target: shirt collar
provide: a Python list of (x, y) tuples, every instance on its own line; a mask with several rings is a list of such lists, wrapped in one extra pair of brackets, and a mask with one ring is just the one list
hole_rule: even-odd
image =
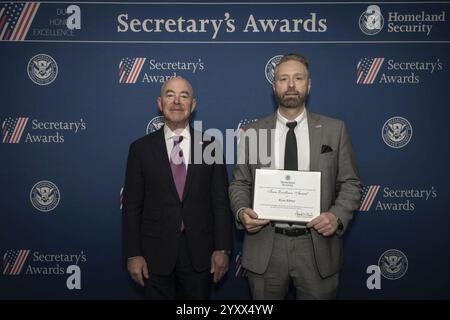
[(278, 108), (277, 111), (277, 121), (283, 126), (280, 126), (284, 129), (282, 130), (287, 129), (286, 123), (289, 122), (296, 121), (297, 123), (297, 128), (299, 124), (306, 119), (306, 108), (304, 108), (302, 113), (297, 117), (293, 120), (289, 120), (280, 114), (280, 112)]
[[(166, 125), (165, 124), (163, 128), (165, 137), (166, 140), (173, 139), (173, 137), (177, 136), (178, 135), (173, 131)], [(183, 140), (187, 139), (188, 140), (190, 139), (190, 135), (189, 126), (188, 124), (181, 132), (179, 135), (183, 136)]]

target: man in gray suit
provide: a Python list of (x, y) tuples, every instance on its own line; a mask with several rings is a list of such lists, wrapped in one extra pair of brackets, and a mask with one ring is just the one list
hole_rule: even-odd
[[(273, 88), (278, 104), (276, 113), (247, 126), (240, 139), (237, 164), (234, 169), (232, 181), (229, 188), (232, 209), (235, 215), (237, 228), (245, 230), (243, 246), (242, 265), (247, 270), (249, 285), (254, 299), (285, 299), (291, 279), (295, 287), (297, 299), (335, 299), (343, 256), (342, 237), (348, 227), (354, 211), (358, 208), (361, 195), (361, 184), (353, 151), (345, 124), (341, 121), (310, 112), (305, 107), (306, 100), (311, 88), (309, 65), (306, 58), (297, 54), (288, 54), (283, 57), (275, 68)], [(279, 169), (321, 172), (321, 214), (305, 225), (258, 219), (258, 213), (252, 209), (254, 186), (255, 170), (261, 168)], [(260, 133), (268, 130), (267, 143), (260, 140), (267, 135)], [(256, 134), (257, 140), (247, 139), (252, 132)], [(263, 155), (269, 155), (269, 161), (265, 161)]]

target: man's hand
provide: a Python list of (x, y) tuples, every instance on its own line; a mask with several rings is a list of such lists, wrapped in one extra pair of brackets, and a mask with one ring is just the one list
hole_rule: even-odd
[(210, 274), (214, 273), (213, 279), (214, 283), (216, 283), (220, 281), (228, 270), (229, 263), (229, 259), (228, 255), (220, 251), (214, 251), (211, 257), (211, 265)]
[(250, 208), (245, 208), (240, 210), (239, 214), (239, 218), (241, 222), (245, 228), (249, 233), (255, 233), (261, 230), (261, 228), (270, 222), (270, 220), (262, 219), (258, 219), (258, 216), (255, 211), (254, 211)]
[(338, 224), (336, 215), (331, 212), (323, 212), (317, 217), (310, 221), (306, 226), (309, 228), (313, 228), (319, 233), (324, 236), (330, 236), (334, 235), (338, 227)]
[(149, 277), (147, 264), (143, 256), (137, 256), (128, 259), (127, 266), (128, 271), (133, 280), (135, 281), (142, 286), (144, 286), (144, 281), (143, 276), (146, 280)]

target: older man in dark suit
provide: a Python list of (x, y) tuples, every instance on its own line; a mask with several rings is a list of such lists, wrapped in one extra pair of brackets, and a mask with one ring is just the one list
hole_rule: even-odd
[[(193, 88), (187, 80), (176, 76), (164, 83), (157, 101), (159, 108), (165, 118), (165, 125), (159, 130), (132, 143), (129, 152), (123, 198), (123, 247), (129, 273), (133, 279), (145, 288), (147, 299), (208, 299), (210, 291), (211, 281), (218, 282), (228, 270), (230, 250), (232, 246), (231, 217), (228, 194), (228, 179), (225, 165), (219, 163), (207, 164), (201, 159), (194, 159), (194, 150), (205, 148), (211, 141), (204, 141), (202, 133), (194, 131), (189, 125), (189, 118), (196, 106)], [(196, 142), (194, 137), (200, 137)]]

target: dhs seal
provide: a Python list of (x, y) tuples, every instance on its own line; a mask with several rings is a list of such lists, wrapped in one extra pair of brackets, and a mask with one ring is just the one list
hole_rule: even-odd
[(33, 82), (39, 85), (47, 85), (51, 83), (56, 79), (58, 72), (58, 67), (56, 62), (51, 56), (44, 54), (38, 54), (33, 57), (29, 60), (27, 69), (29, 77)]
[(160, 129), (164, 124), (164, 120), (165, 120), (164, 116), (157, 116), (150, 120), (150, 121), (147, 126), (146, 133), (148, 134), (156, 131)]
[(371, 5), (367, 7), (366, 11), (362, 13), (359, 19), (359, 26), (362, 32), (367, 35), (373, 35), (377, 34), (382, 30), (384, 23), (384, 19), (381, 13), (380, 7), (376, 5)]
[(268, 83), (273, 84), (274, 76), (274, 71), (276, 66), (279, 62), (283, 56), (282, 55), (278, 55), (273, 57), (267, 62), (267, 63), (265, 67), (265, 71), (266, 79), (270, 82)]
[(396, 280), (404, 276), (407, 271), (408, 267), (408, 261), (406, 256), (401, 250), (391, 249), (384, 252), (380, 257), (378, 263), (378, 267), (379, 265), (382, 275), (387, 279), (392, 280)]
[(402, 117), (393, 117), (388, 120), (384, 123), (382, 130), (382, 137), (384, 142), (389, 146), (393, 148), (401, 148), (408, 144), (411, 139), (412, 135), (412, 129), (411, 125), (408, 120)]
[(38, 210), (43, 212), (47, 212), (51, 211), (56, 208), (59, 203), (60, 198), (60, 194), (59, 190), (55, 184), (49, 181), (40, 181), (33, 186), (30, 193), (30, 199), (33, 206)]

